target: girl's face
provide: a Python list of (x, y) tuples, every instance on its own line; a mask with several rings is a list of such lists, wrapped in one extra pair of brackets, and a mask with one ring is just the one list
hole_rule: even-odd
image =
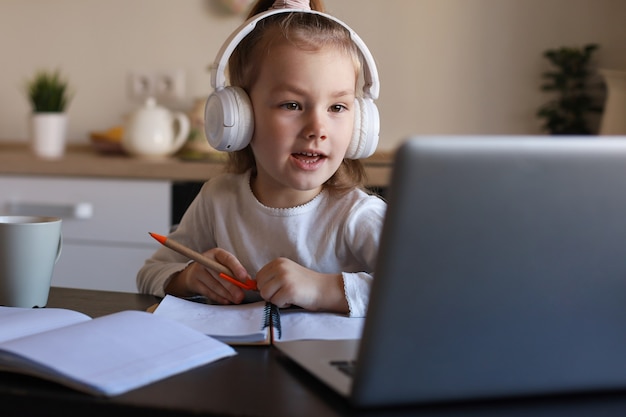
[(255, 129), (251, 143), (257, 166), (257, 177), (253, 180), (252, 188), (258, 200), (269, 207), (293, 207), (311, 201), (321, 190), (323, 185), (335, 172), (342, 162), (351, 139), (354, 121), (354, 105), (357, 74), (353, 61), (349, 55), (331, 47), (313, 51), (303, 50), (287, 42), (272, 43), (270, 51), (261, 63), (258, 77), (250, 92), (254, 116)]

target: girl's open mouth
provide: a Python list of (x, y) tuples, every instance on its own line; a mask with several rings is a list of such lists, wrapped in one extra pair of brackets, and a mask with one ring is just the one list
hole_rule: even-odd
[(292, 156), (297, 159), (301, 162), (307, 164), (313, 164), (320, 161), (321, 159), (325, 158), (325, 156), (321, 154), (315, 153), (304, 152), (301, 152), (297, 153), (293, 153)]

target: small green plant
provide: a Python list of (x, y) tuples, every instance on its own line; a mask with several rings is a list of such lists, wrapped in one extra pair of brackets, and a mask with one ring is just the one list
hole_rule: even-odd
[(53, 72), (41, 70), (27, 83), (27, 93), (33, 112), (37, 113), (42, 112), (63, 112), (71, 100), (68, 89), (68, 83), (60, 74), (58, 70)]
[(557, 93), (555, 98), (542, 106), (537, 112), (537, 116), (545, 121), (542, 127), (546, 131), (555, 135), (563, 135), (592, 134), (591, 130), (588, 125), (588, 115), (602, 112), (602, 106), (596, 105), (590, 89), (594, 86), (589, 85), (589, 78), (591, 74), (589, 67), (592, 56), (598, 45), (589, 44), (581, 48), (565, 47), (545, 51), (544, 55), (556, 69), (543, 73), (544, 83), (541, 87), (542, 91)]

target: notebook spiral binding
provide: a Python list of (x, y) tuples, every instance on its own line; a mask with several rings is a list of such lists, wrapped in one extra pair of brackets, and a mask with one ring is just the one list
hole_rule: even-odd
[(280, 312), (279, 308), (275, 305), (271, 303), (266, 303), (264, 309), (264, 320), (263, 324), (262, 329), (272, 326), (277, 332), (278, 339), (280, 339), (282, 335), (281, 323), (280, 316)]

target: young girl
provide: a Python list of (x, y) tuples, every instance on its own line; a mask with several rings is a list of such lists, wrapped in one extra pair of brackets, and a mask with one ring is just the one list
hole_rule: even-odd
[[(359, 51), (346, 28), (324, 15), (296, 10), (292, 13), (278, 13), (260, 20), (252, 32), (237, 45), (229, 60), (229, 85), (241, 87), (249, 97), (252, 110), (248, 123), (254, 126), (249, 146), (230, 154), (228, 172), (207, 181), (184, 215), (178, 227), (169, 237), (228, 267), (237, 280), (256, 279), (258, 291), (244, 290), (221, 278), (216, 273), (166, 247), (159, 248), (138, 272), (137, 283), (141, 292), (162, 296), (167, 293), (182, 297), (200, 295), (214, 303), (227, 304), (266, 300), (280, 307), (291, 306), (365, 316), (386, 205), (379, 197), (363, 192), (364, 170), (360, 161), (346, 158), (355, 126), (355, 117), (360, 117), (355, 101), (361, 66)], [(323, 12), (321, 0), (303, 1), (259, 1), (253, 7), (249, 17), (273, 8), (311, 9)]]

